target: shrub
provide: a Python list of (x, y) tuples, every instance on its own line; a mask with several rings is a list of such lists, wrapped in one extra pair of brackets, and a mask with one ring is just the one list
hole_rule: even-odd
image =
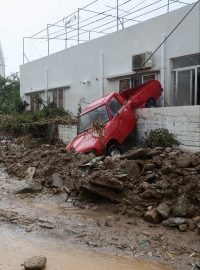
[(171, 133), (166, 129), (162, 128), (158, 128), (160, 129), (151, 130), (148, 134), (146, 133), (145, 132), (144, 146), (147, 147), (153, 148), (158, 147), (171, 147), (175, 145), (177, 146), (180, 145), (180, 142), (177, 140), (175, 135)]

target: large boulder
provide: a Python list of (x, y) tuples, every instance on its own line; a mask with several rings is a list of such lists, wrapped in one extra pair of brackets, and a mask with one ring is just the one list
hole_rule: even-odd
[(36, 256), (29, 258), (24, 262), (24, 269), (27, 270), (43, 270), (45, 268), (46, 262), (47, 261), (46, 257)]

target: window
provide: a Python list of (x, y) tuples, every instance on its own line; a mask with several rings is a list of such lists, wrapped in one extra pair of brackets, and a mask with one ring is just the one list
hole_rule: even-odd
[(39, 110), (40, 108), (41, 103), (39, 101), (40, 97), (41, 99), (40, 93), (32, 93), (34, 94), (30, 94), (30, 111), (34, 112)]
[(176, 107), (177, 106), (200, 105), (200, 54), (196, 55), (194, 55), (182, 57), (175, 59), (172, 60), (173, 66), (174, 67), (173, 72), (173, 84), (174, 82), (173, 90), (174, 88), (173, 97), (173, 103)]
[(130, 79), (129, 78), (127, 79), (121, 79), (119, 82), (119, 92), (121, 92), (125, 91), (130, 88)]
[(124, 79), (119, 80), (119, 92), (122, 92), (127, 90), (131, 88), (134, 88), (138, 86), (151, 80), (155, 80), (156, 78), (156, 74), (154, 73), (150, 74), (147, 74), (135, 75), (131, 77)]
[(113, 118), (118, 112), (122, 106), (122, 104), (114, 97), (110, 100), (109, 104), (109, 108), (112, 116)]
[(103, 105), (99, 107), (94, 109), (94, 110), (88, 112), (79, 117), (78, 124), (78, 133), (81, 133), (91, 128), (92, 127), (92, 123), (96, 121), (100, 120), (104, 123), (106, 123), (109, 119), (107, 109), (106, 110), (106, 105)]
[(50, 90), (49, 93), (52, 93), (52, 101), (57, 108), (64, 108), (64, 91), (68, 88), (58, 88), (56, 89)]

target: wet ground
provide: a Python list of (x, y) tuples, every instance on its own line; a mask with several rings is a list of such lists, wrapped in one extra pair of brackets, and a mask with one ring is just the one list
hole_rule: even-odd
[(149, 224), (140, 219), (132, 217), (131, 218), (121, 215), (109, 212), (109, 205), (98, 206), (91, 204), (74, 206), (73, 201), (64, 202), (64, 194), (53, 195), (48, 189), (36, 195), (30, 194), (16, 194), (17, 190), (24, 185), (23, 181), (7, 176), (2, 166), (0, 169), (0, 224), (1, 228), (0, 241), (0, 269), (9, 270), (13, 269), (20, 270), (24, 268), (21, 265), (25, 258), (37, 255), (41, 255), (46, 256), (48, 261), (47, 270), (76, 269), (91, 270), (122, 269), (147, 270), (159, 270), (176, 269), (187, 270), (194, 269), (195, 262), (199, 261), (200, 247), (199, 236), (192, 232), (182, 233), (175, 229), (171, 230), (158, 226)]
[(101, 254), (96, 252), (76, 250), (71, 247), (71, 248), (61, 241), (57, 241), (57, 242), (36, 237), (31, 237), (26, 235), (20, 231), (17, 232), (10, 229), (1, 227), (1, 232), (0, 239), (1, 243), (0, 248), (0, 269), (9, 270), (19, 270), (23, 269), (22, 263), (27, 257), (41, 255), (47, 257), (47, 270), (80, 270), (78, 269), (87, 270), (142, 270), (169, 270), (169, 268), (161, 266), (157, 264), (129, 258), (105, 254)]

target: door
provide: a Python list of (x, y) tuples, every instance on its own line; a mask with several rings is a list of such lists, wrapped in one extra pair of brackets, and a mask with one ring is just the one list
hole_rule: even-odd
[(176, 96), (176, 106), (184, 106), (191, 105), (192, 103), (192, 70), (186, 70), (182, 71), (178, 71), (177, 74), (177, 79)]
[(174, 97), (174, 105), (177, 106), (199, 105), (200, 105), (200, 68), (199, 66), (195, 66), (191, 68), (183, 68), (175, 70), (174, 71), (174, 76), (175, 80), (174, 82), (175, 86)]
[(110, 113), (112, 118), (110, 122), (110, 126), (109, 129), (112, 130), (113, 133), (118, 134), (117, 137), (119, 138), (119, 142), (122, 143), (126, 138), (133, 130), (135, 122), (134, 112), (127, 106), (126, 105), (122, 105), (117, 99), (116, 97), (112, 97), (108, 105)]

